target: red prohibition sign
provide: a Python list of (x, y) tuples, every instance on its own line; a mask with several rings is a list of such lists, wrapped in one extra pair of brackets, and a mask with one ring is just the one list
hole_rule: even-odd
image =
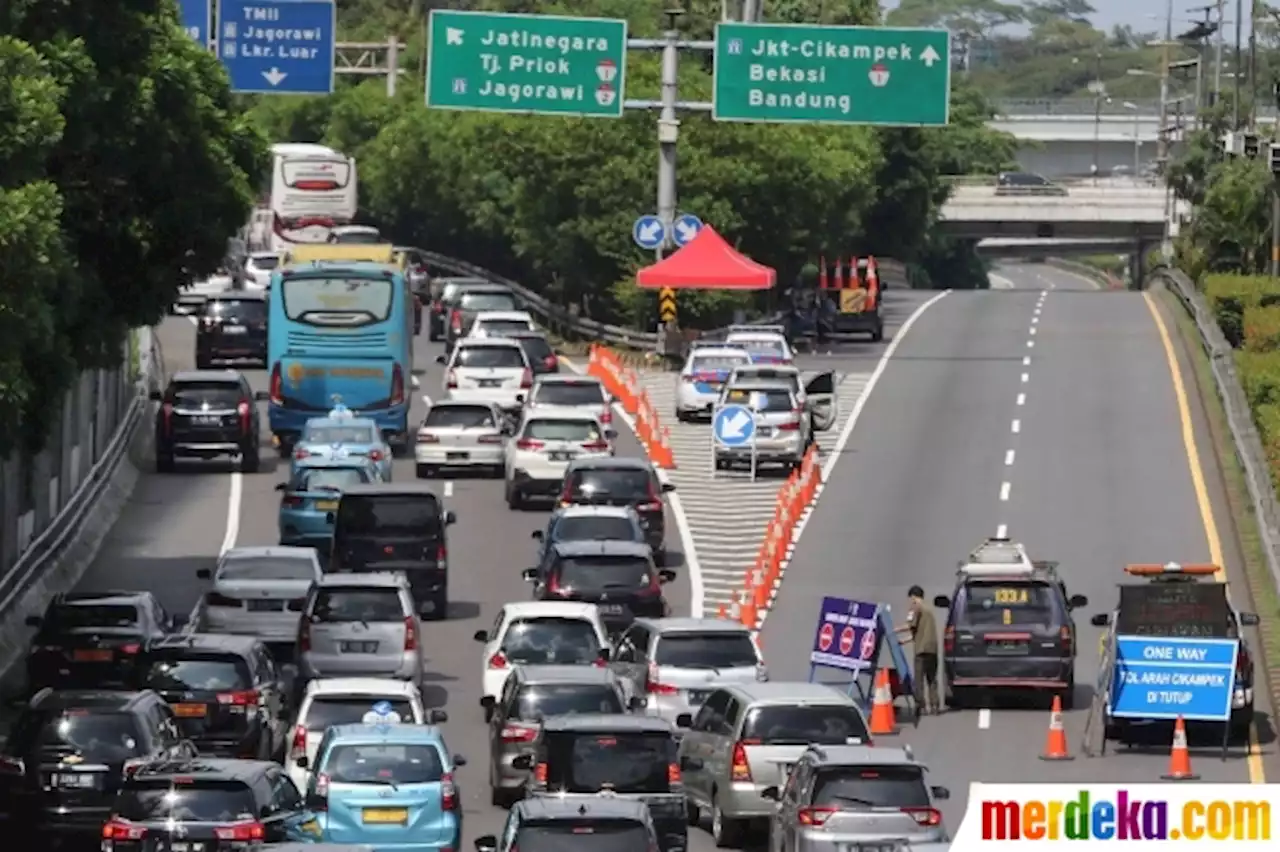
[(869, 627), (863, 635), (860, 645), (860, 659), (866, 661), (871, 659), (875, 650), (875, 630)]
[(833, 644), (835, 638), (833, 626), (829, 623), (824, 623), (820, 629), (818, 637), (818, 647), (821, 652), (825, 652), (829, 651)]
[(852, 651), (854, 644), (855, 632), (852, 626), (845, 626), (840, 634), (839, 645), (841, 654), (847, 657)]

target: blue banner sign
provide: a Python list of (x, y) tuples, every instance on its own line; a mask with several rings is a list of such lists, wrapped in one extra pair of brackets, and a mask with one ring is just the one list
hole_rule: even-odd
[(857, 672), (868, 670), (874, 666), (878, 643), (878, 604), (834, 597), (824, 597), (810, 657), (811, 664)]
[(1154, 719), (1171, 719), (1181, 716), (1188, 720), (1226, 721), (1230, 717), (1239, 642), (1233, 639), (1184, 639), (1131, 636), (1116, 636), (1116, 658), (1110, 698), (1109, 715), (1119, 718)]
[(183, 27), (192, 38), (201, 45), (206, 46), (210, 45), (212, 22), (212, 0), (179, 0), (180, 18)]
[(220, 0), (218, 7), (218, 25), (219, 55), (228, 72), (233, 92), (265, 94), (330, 94), (334, 87), (336, 28), (335, 0)]

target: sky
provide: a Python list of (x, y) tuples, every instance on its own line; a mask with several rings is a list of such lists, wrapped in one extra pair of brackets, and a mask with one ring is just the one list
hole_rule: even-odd
[[(1115, 24), (1127, 24), (1141, 32), (1164, 32), (1169, 0), (1090, 0), (1091, 5), (1098, 11), (1093, 17), (1094, 26), (1109, 31)], [(1198, 5), (1202, 7), (1215, 0), (1174, 0), (1173, 7), (1174, 22), (1173, 27), (1175, 32), (1187, 29), (1192, 21), (1203, 19), (1203, 11), (1189, 11)], [(1236, 0), (1225, 0), (1224, 19), (1234, 20)], [(895, 7), (898, 0), (882, 0), (882, 6), (887, 9)], [(1244, 0), (1243, 6), (1247, 15), (1251, 0)], [(1248, 21), (1246, 16), (1245, 25), (1247, 30)]]

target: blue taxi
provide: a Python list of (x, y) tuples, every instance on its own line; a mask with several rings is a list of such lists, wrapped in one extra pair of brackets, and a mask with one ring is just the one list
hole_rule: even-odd
[(318, 458), (295, 461), (289, 480), (276, 486), (276, 490), (282, 492), (278, 518), (279, 539), (282, 545), (312, 547), (325, 551), (329, 549), (333, 538), (334, 518), (342, 492), (351, 486), (382, 481), (378, 469), (372, 461), (360, 458), (346, 458), (334, 460)]
[[(361, 723), (335, 725), (326, 729), (311, 765), (305, 756), (295, 759), (300, 768), (311, 769), (306, 796), (307, 806), (318, 815), (323, 842), (369, 845), (377, 852), (438, 852), (461, 849), (462, 827), (461, 795), (454, 776), (466, 759), (449, 753), (441, 730), (434, 725), (403, 724), (387, 702), (379, 702)], [(444, 721), (444, 714), (436, 710), (431, 721)]]
[(366, 459), (376, 466), (382, 481), (392, 481), (393, 454), (375, 420), (360, 416), (342, 404), (340, 397), (335, 396), (333, 409), (324, 417), (312, 418), (306, 422), (294, 448), (292, 467), (296, 468), (302, 462), (314, 459), (342, 460), (349, 459)]

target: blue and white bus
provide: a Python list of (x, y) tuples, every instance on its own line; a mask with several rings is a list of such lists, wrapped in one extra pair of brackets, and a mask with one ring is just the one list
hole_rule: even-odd
[(411, 297), (400, 269), (377, 262), (315, 261), (288, 266), (274, 274), (269, 312), (268, 357), (270, 376), (269, 423), (283, 454), (293, 446), (308, 419), (327, 415), (337, 395), (345, 406), (377, 422), (392, 447), (407, 443), (413, 349)]

